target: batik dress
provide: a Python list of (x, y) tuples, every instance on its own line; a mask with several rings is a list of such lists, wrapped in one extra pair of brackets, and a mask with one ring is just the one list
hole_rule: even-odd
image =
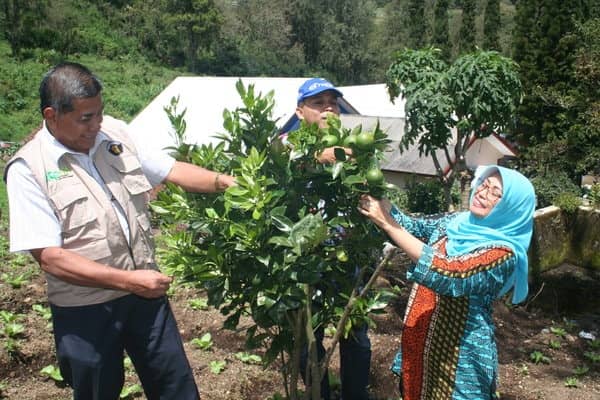
[(420, 260), (408, 270), (407, 278), (415, 283), (411, 292), (404, 319), (401, 346), (392, 366), (392, 371), (401, 377), (401, 388), (404, 400), (446, 400), (473, 399), (482, 400), (495, 398), (497, 369), (497, 354), (492, 317), (492, 304), (511, 275), (516, 261), (513, 251), (505, 245), (487, 245), (467, 254), (450, 258), (446, 252), (446, 226), (456, 214), (437, 219), (414, 219), (394, 209), (391, 216), (408, 231), (425, 242)]

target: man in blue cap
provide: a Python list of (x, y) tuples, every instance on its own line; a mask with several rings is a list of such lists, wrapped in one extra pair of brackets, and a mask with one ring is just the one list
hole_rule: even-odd
[[(321, 78), (311, 78), (306, 81), (299, 87), (297, 101), (296, 115), (299, 120), (303, 120), (309, 124), (317, 123), (320, 129), (327, 127), (327, 117), (332, 114), (338, 116), (340, 115), (340, 106), (337, 99), (343, 96), (342, 92), (336, 88), (332, 83), (325, 79)], [(334, 152), (335, 147), (325, 148), (321, 153), (317, 155), (317, 159), (320, 163), (327, 164), (334, 163), (336, 159)], [(351, 156), (353, 151), (349, 148), (344, 148), (347, 155)]]
[[(367, 325), (363, 324), (352, 329), (347, 338), (340, 338), (340, 358), (341, 400), (365, 400), (369, 398), (367, 389), (370, 369), (371, 345), (367, 333)], [(344, 95), (331, 82), (322, 78), (313, 78), (303, 82), (298, 91), (296, 114), (298, 118), (309, 124), (317, 123), (320, 128), (327, 128), (327, 116), (332, 115), (340, 116), (340, 106), (338, 100)], [(334, 152), (334, 147), (323, 149), (323, 152), (317, 155), (317, 160), (322, 163), (334, 163), (336, 159)], [(321, 394), (324, 400), (330, 400), (330, 391), (327, 373), (321, 383)], [(318, 329), (316, 335), (319, 358), (323, 357), (325, 350), (322, 342), (324, 334), (323, 329)], [(307, 350), (302, 356), (302, 370), (306, 370), (307, 358)], [(352, 149), (344, 148), (347, 155), (352, 156)]]

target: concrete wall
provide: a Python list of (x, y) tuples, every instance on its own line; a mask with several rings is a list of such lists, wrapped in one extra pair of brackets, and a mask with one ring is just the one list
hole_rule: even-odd
[(542, 272), (549, 270), (566, 262), (579, 266), (600, 271), (600, 210), (589, 207), (580, 207), (573, 215), (569, 215), (555, 206), (550, 206), (536, 211), (534, 218), (534, 232), (529, 252), (530, 272), (534, 276)]

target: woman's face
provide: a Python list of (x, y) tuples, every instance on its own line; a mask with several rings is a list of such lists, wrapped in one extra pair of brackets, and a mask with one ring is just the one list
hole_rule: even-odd
[(501, 200), (503, 193), (503, 185), (501, 176), (497, 171), (495, 173), (487, 177), (475, 190), (470, 206), (470, 212), (479, 218), (483, 218), (489, 214), (497, 203)]

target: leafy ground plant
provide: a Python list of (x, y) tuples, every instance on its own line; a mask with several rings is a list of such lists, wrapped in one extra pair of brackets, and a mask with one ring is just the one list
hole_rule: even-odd
[(24, 316), (20, 314), (10, 312), (5, 310), (0, 310), (0, 318), (1, 328), (0, 333), (4, 338), (4, 347), (8, 353), (12, 355), (18, 353), (19, 349), (19, 345), (18, 340), (25, 330), (25, 326), (18, 322)]
[(210, 333), (205, 333), (202, 337), (193, 339), (192, 340), (191, 342), (197, 347), (202, 350), (209, 350), (212, 346), (213, 345), (212, 336)]
[(143, 389), (141, 385), (136, 383), (134, 384), (128, 385), (123, 387), (120, 394), (119, 398), (122, 399), (130, 399), (136, 397), (141, 394), (143, 393)]
[(49, 378), (57, 382), (62, 382), (63, 378), (58, 367), (54, 365), (48, 365), (46, 366), (40, 370), (40, 374)]
[(209, 367), (211, 372), (218, 375), (219, 374), (225, 369), (226, 365), (226, 361), (220, 360), (214, 360), (209, 363)]
[(551, 361), (549, 357), (545, 355), (540, 351), (533, 351), (530, 355), (530, 360), (536, 364), (542, 363), (549, 364)]
[(208, 309), (208, 300), (205, 298), (197, 298), (195, 299), (190, 299), (188, 303), (190, 307), (194, 310), (204, 310)]
[(235, 356), (242, 361), (242, 362), (251, 364), (252, 363), (259, 364), (262, 362), (262, 358), (260, 356), (252, 354), (245, 352), (237, 352)]
[(565, 383), (564, 383), (566, 387), (575, 388), (576, 388), (579, 386), (579, 382), (577, 378), (575, 377), (568, 377), (565, 381)]

